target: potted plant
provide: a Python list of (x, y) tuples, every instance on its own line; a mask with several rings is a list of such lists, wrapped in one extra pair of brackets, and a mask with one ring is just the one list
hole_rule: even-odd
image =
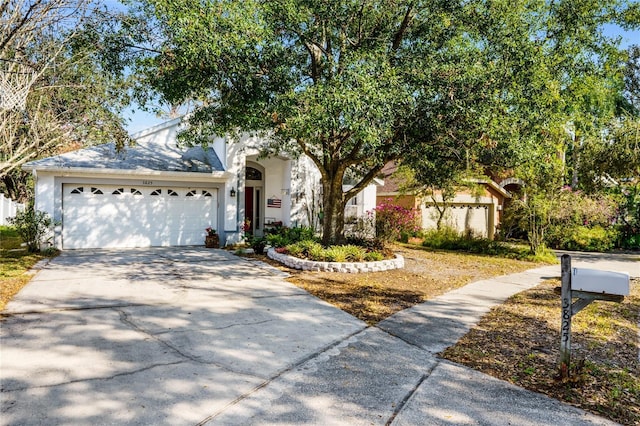
[(208, 227), (204, 230), (206, 231), (205, 242), (205, 246), (208, 248), (219, 248), (219, 236), (216, 231), (216, 230), (211, 227)]

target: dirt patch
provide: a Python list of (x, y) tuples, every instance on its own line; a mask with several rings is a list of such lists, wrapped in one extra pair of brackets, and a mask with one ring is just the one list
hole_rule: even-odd
[(640, 280), (632, 280), (632, 294), (621, 303), (596, 301), (575, 316), (572, 321), (572, 364), (574, 369), (571, 380), (560, 380), (558, 373), (560, 326), (561, 309), (559, 296), (552, 290), (560, 285), (559, 280), (550, 280), (530, 290), (517, 294), (487, 314), (478, 325), (460, 340), (456, 345), (445, 350), (442, 357), (539, 393), (545, 394), (623, 424), (640, 425), (640, 348), (638, 336), (638, 323), (640, 319)]

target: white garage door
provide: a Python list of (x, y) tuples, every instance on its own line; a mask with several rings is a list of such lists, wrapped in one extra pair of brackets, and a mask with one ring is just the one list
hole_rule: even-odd
[(165, 246), (200, 245), (204, 244), (205, 228), (210, 226), (217, 229), (217, 189), (108, 185), (84, 184), (64, 184), (63, 189), (63, 220), (62, 227), (63, 249)]

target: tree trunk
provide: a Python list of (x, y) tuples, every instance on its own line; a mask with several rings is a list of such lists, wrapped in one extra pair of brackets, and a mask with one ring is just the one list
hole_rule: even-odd
[(344, 242), (344, 215), (345, 205), (344, 194), (342, 188), (342, 177), (333, 176), (332, 181), (322, 181), (323, 191), (323, 218), (322, 227), (323, 231), (322, 238), (322, 243), (325, 245), (338, 244)]

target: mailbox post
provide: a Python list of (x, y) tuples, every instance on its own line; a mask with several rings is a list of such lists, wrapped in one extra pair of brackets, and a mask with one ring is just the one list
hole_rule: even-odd
[[(571, 257), (566, 254), (561, 257), (561, 285), (560, 289), (562, 310), (561, 317), (560, 366), (561, 375), (569, 374), (571, 362), (571, 323), (572, 317), (595, 300), (621, 302), (625, 295), (629, 295), (630, 283), (628, 274), (571, 267)], [(573, 302), (574, 297), (578, 299)]]

